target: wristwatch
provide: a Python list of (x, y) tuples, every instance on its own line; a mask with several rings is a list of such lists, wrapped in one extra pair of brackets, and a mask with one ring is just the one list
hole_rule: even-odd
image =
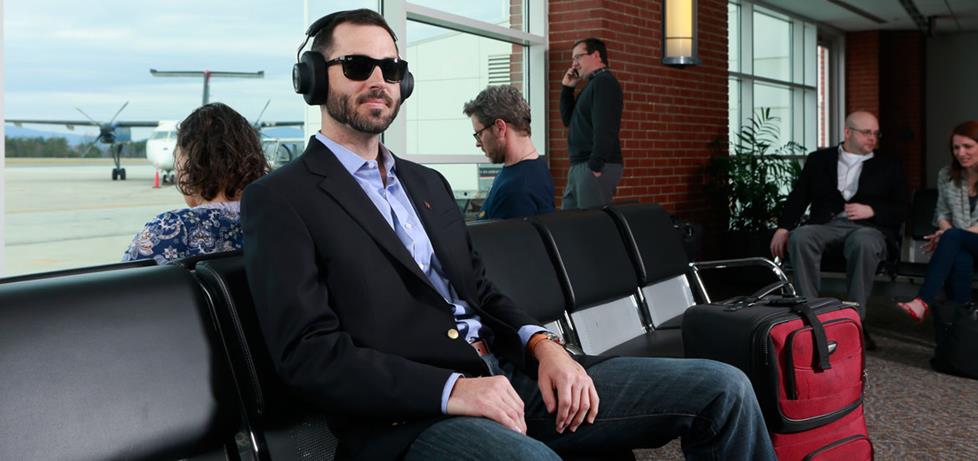
[(537, 333), (536, 334), (544, 336), (545, 338), (558, 344), (559, 345), (564, 346), (564, 343), (560, 336), (550, 331), (545, 330)]

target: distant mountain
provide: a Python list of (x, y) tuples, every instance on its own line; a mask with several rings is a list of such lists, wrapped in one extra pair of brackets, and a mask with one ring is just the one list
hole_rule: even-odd
[(7, 123), (5, 129), (5, 136), (9, 138), (36, 138), (38, 137), (46, 139), (55, 138), (65, 138), (69, 145), (76, 146), (83, 143), (91, 142), (95, 137), (95, 135), (84, 135), (78, 134), (57, 132), (38, 130), (20, 127)]

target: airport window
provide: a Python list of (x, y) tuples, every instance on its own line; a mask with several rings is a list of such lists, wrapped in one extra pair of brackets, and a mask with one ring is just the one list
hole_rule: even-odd
[(732, 141), (746, 119), (762, 108), (770, 108), (773, 115), (779, 117), (780, 143), (791, 141), (804, 145), (809, 151), (818, 145), (816, 90), (817, 86), (816, 45), (817, 28), (814, 24), (771, 9), (759, 6), (749, 0), (728, 3), (728, 42), (730, 87), (729, 106), (731, 117), (729, 125)]
[[(407, 58), (415, 70), (415, 91), (411, 101), (405, 107), (407, 130), (407, 144), (405, 152), (408, 156), (420, 157), (444, 174), (460, 197), (480, 197), (480, 163), (485, 161), (482, 152), (475, 144), (471, 136), (471, 122), (462, 112), (463, 103), (472, 99), (486, 86), (502, 84), (523, 87), (523, 66), (524, 47), (492, 39), (409, 21), (407, 34), (408, 46)], [(438, 156), (462, 156), (462, 163), (447, 164), (438, 162)]]
[(755, 75), (776, 80), (786, 81), (791, 79), (791, 22), (770, 16), (755, 10), (753, 16), (753, 51), (754, 71)]
[[(505, 84), (517, 86), (529, 103), (533, 114), (545, 114), (546, 4), (543, 0), (520, 0), (473, 2), (468, 3), (428, 0), (403, 4), (403, 16), (397, 10), (392, 16), (403, 17), (402, 29), (407, 45), (406, 53), (416, 80), (415, 92), (405, 105), (403, 114), (385, 134), (385, 143), (403, 156), (436, 169), (446, 176), (460, 202), (469, 212), (484, 198), (498, 168), (490, 163), (471, 138), (471, 123), (462, 113), (462, 106), (488, 85)], [(534, 116), (531, 125), (535, 146), (545, 146), (545, 116)]]
[[(469, 56), (469, 44), (484, 47), (471, 70), (478, 76), (463, 88), (462, 81), (439, 83), (457, 89), (450, 95), (424, 90), (424, 81), (383, 139), (398, 154), (443, 170), (463, 198), (484, 193), (495, 171), (469, 137), (471, 128), (461, 112), (462, 105), (488, 84), (517, 84), (531, 103), (535, 144), (545, 147), (545, 114), (546, 4), (543, 0), (497, 0), (482, 2), (379, 0), (309, 0), (278, 3), (217, 0), (211, 2), (136, 4), (119, 0), (105, 0), (97, 10), (66, 0), (5, 0), (4, 5), (4, 113), (6, 120), (64, 122), (51, 124), (8, 123), (5, 127), (5, 160), (0, 166), (4, 207), (0, 209), (0, 277), (118, 262), (135, 234), (158, 213), (187, 206), (172, 184), (172, 147), (177, 123), (203, 102), (203, 70), (238, 72), (250, 78), (228, 78), (212, 73), (207, 93), (210, 102), (225, 102), (252, 122), (305, 122), (304, 127), (264, 128), (264, 151), (273, 165), (284, 164), (300, 154), (309, 135), (319, 129), (318, 108), (309, 107), (292, 91), (291, 68), (306, 25), (329, 12), (366, 7), (383, 13), (400, 39), (399, 44), (417, 75), (426, 78)], [(445, 39), (442, 62), (423, 55), (425, 30)], [(149, 71), (201, 71), (192, 78), (158, 78)], [(434, 122), (444, 117), (444, 139), (432, 135), (431, 128), (408, 128)], [(159, 188), (153, 188), (158, 162), (162, 162)], [(99, 10), (117, 12), (108, 20)], [(120, 168), (110, 157), (119, 151)], [(214, 18), (220, 18), (221, 27), (213, 27)]]

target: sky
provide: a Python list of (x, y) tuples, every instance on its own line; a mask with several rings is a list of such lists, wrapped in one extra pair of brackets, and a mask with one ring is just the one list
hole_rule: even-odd
[[(264, 79), (211, 78), (210, 101), (225, 102), (253, 122), (270, 99), (269, 107), (262, 117), (262, 121), (303, 120), (305, 104), (292, 88), (291, 69), (306, 27), (303, 0), (173, 0), (159, 1), (103, 0), (85, 3), (72, 0), (4, 0), (4, 117), (11, 118), (84, 120), (77, 107), (99, 122), (107, 122), (126, 101), (130, 102), (116, 120), (180, 120), (201, 104), (203, 78), (153, 78), (148, 69), (265, 72)], [(506, 11), (509, 0), (485, 0), (460, 2), (456, 0), (414, 0), (419, 5), (446, 9), (453, 13), (481, 19), (496, 20)], [(310, 15), (316, 17), (341, 9), (377, 6), (377, 0), (309, 0)], [(66, 127), (29, 125), (33, 129), (68, 132)], [(148, 136), (150, 130), (133, 130), (134, 139)], [(72, 133), (96, 133), (95, 128), (77, 128)], [(421, 29), (409, 23), (408, 34)]]
[[(264, 80), (212, 78), (210, 86), (210, 100), (228, 104), (253, 121), (268, 100), (272, 100), (262, 120), (303, 120), (304, 102), (291, 89), (291, 68), (306, 27), (302, 0), (257, 1), (253, 0), (192, 0), (140, 1), (101, 0), (94, 2), (55, 0), (7, 0), (3, 1), (5, 86), (5, 118), (85, 119), (74, 107), (78, 107), (100, 122), (109, 120), (126, 101), (130, 102), (118, 120), (180, 120), (201, 104), (203, 79), (151, 77), (149, 69), (180, 70), (265, 71)], [(309, 2), (324, 10), (373, 3), (365, 1), (313, 1)], [(32, 127), (40, 130), (63, 131), (63, 127)]]

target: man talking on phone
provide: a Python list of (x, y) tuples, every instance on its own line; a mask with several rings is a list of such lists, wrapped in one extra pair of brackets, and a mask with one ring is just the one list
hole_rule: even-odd
[[(609, 70), (606, 45), (598, 38), (586, 38), (576, 42), (572, 49), (572, 65), (563, 76), (560, 103), (560, 111), (563, 124), (568, 128), (568, 146), (570, 166), (562, 203), (563, 210), (599, 207), (611, 203), (617, 185), (622, 176), (623, 166), (619, 136), (623, 103), (623, 96), (620, 84)], [(575, 96), (576, 88), (581, 81), (585, 82), (583, 89)]]

